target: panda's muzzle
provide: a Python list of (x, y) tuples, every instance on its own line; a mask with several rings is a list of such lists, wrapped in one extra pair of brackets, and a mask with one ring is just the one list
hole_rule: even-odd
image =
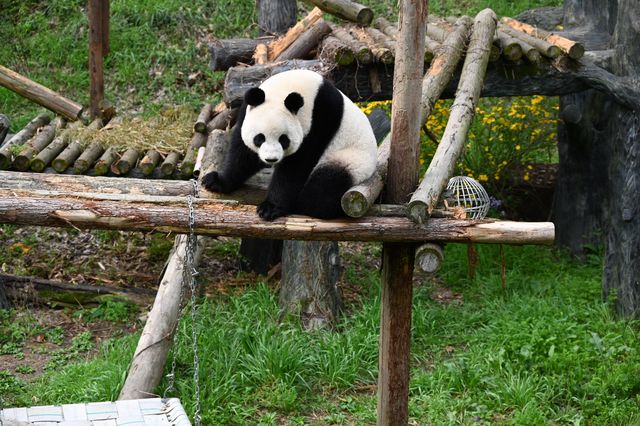
[(264, 161), (269, 164), (274, 164), (278, 162), (280, 160), (277, 158), (265, 158)]

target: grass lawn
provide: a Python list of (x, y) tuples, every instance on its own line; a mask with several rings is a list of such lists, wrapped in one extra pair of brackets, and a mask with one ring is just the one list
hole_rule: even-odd
[[(506, 285), (503, 289), (499, 246), (480, 246), (476, 279), (467, 278), (466, 246), (447, 245), (442, 272), (435, 278), (416, 276), (413, 311), (410, 398), (411, 424), (618, 425), (640, 424), (640, 348), (638, 323), (615, 320), (600, 293), (602, 255), (594, 254), (581, 264), (549, 247), (505, 247)], [(278, 322), (277, 283), (237, 274), (231, 277), (238, 287), (212, 285), (219, 259), (235, 260), (238, 240), (212, 241), (205, 257), (214, 265), (199, 279), (209, 295), (200, 302), (197, 323), (204, 424), (321, 425), (331, 424), (362, 425), (375, 424), (380, 281), (378, 244), (346, 245), (342, 286), (346, 302), (343, 318), (335, 331), (303, 332), (295, 319)], [(113, 0), (111, 7), (111, 52), (106, 61), (106, 94), (122, 114), (154, 115), (165, 105), (190, 105), (194, 110), (205, 101), (217, 101), (224, 74), (209, 71), (206, 44), (211, 37), (238, 37), (255, 35), (253, 0), (195, 0), (187, 3), (176, 0)], [(88, 104), (86, 0), (26, 0), (3, 5), (3, 23), (0, 27), (0, 64), (5, 65), (83, 104)], [(139, 335), (126, 333), (98, 345), (90, 332), (82, 332), (54, 358), (56, 362), (36, 379), (23, 379), (31, 371), (23, 363), (0, 371), (0, 402), (6, 406), (55, 404), (116, 399)], [(0, 314), (0, 354), (21, 354), (24, 342), (42, 335), (47, 342), (60, 342), (66, 331), (58, 327), (36, 328), (30, 316), (11, 311)], [(489, 5), (500, 15), (513, 15), (528, 8), (560, 4), (559, 0), (431, 0), (430, 12), (445, 15), (472, 14)], [(177, 394), (192, 413), (194, 390), (190, 318), (184, 316), (176, 344)], [(130, 246), (154, 245), (148, 260), (160, 268), (171, 243), (103, 232), (94, 234), (102, 243), (145, 260)], [(0, 87), (0, 111), (10, 117), (16, 132), (41, 109)], [(107, 320), (135, 326), (139, 322), (126, 306), (112, 304), (78, 313), (91, 322)], [(47, 246), (47, 237), (28, 232), (0, 256), (0, 265), (4, 272), (36, 245)], [(366, 2), (388, 17), (397, 13), (396, 1)], [(0, 237), (14, 235), (15, 228), (1, 228)], [(62, 247), (58, 257), (66, 260), (69, 255)], [(167, 384), (164, 380), (156, 392), (162, 394)], [(28, 264), (20, 273), (33, 271)]]

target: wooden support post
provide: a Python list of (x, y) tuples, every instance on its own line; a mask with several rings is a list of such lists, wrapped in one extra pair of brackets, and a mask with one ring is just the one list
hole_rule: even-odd
[(456, 98), (451, 108), (451, 113), (441, 142), (418, 189), (414, 193), (409, 203), (408, 216), (417, 223), (424, 223), (429, 217), (454, 170), (455, 163), (461, 152), (470, 126), (472, 121), (486, 71), (497, 20), (495, 13), (490, 9), (485, 9), (476, 16), (467, 54), (463, 68)]
[(90, 114), (91, 118), (101, 117), (101, 111), (104, 104), (104, 84), (103, 61), (103, 56), (108, 46), (104, 46), (105, 38), (109, 39), (105, 35), (105, 22), (109, 18), (104, 16), (104, 12), (108, 12), (108, 7), (104, 7), (105, 0), (89, 0), (88, 10), (89, 30), (89, 62), (90, 84)]
[[(400, 7), (399, 26), (400, 30), (396, 43), (395, 65), (390, 154), (387, 178), (387, 202), (404, 203), (417, 184), (419, 163), (420, 113), (421, 93), (414, 88), (421, 87), (422, 79), (426, 21), (428, 12), (428, 0), (402, 0)], [(377, 425), (406, 425), (408, 421), (409, 367), (411, 330), (412, 286), (413, 268), (415, 256), (415, 245), (410, 243), (385, 243), (383, 247), (383, 282), (381, 304)]]

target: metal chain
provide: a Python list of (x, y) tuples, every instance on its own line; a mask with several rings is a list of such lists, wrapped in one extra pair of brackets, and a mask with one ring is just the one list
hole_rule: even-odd
[[(196, 277), (198, 272), (194, 265), (195, 253), (197, 249), (197, 237), (194, 232), (195, 226), (195, 210), (193, 204), (193, 199), (198, 197), (198, 186), (197, 181), (192, 179), (193, 193), (187, 196), (187, 201), (189, 213), (188, 221), (189, 231), (187, 235), (187, 241), (183, 266), (183, 284), (180, 290), (180, 311), (183, 310), (185, 288), (184, 283), (188, 283), (191, 293), (192, 346), (194, 361), (195, 402), (196, 404), (194, 416), (195, 426), (201, 426), (201, 402), (199, 378), (200, 365), (198, 351), (198, 343), (196, 323), (197, 315), (197, 305), (196, 301), (197, 285)], [(167, 375), (168, 381), (168, 385), (165, 391), (165, 398), (167, 393), (175, 391), (176, 364), (177, 354), (175, 350), (176, 346), (178, 331), (176, 322), (176, 330), (173, 337), (173, 344), (174, 350), (170, 373)]]

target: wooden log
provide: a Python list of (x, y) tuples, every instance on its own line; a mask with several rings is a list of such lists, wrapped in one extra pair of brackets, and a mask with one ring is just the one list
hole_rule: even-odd
[(138, 161), (140, 153), (134, 148), (128, 148), (122, 155), (111, 167), (112, 172), (117, 175), (125, 175), (135, 167)]
[(408, 216), (417, 223), (423, 223), (429, 217), (454, 170), (455, 164), (464, 146), (469, 128), (474, 115), (487, 67), (491, 44), (494, 37), (497, 19), (495, 13), (489, 9), (485, 9), (476, 16), (473, 30), (463, 68), (456, 98), (450, 110), (450, 116), (444, 134), (424, 177), (420, 185), (411, 198), (409, 203)]
[(205, 147), (200, 147), (197, 152), (196, 159), (194, 164), (193, 175), (197, 179), (200, 175), (200, 170), (201, 172), (205, 151)]
[[(447, 38), (436, 55), (422, 81), (421, 117), (421, 123), (425, 123), (435, 104), (451, 79), (464, 51), (463, 47), (467, 40), (472, 21), (468, 16), (459, 19), (454, 30)], [(378, 150), (376, 171), (373, 176), (363, 183), (348, 190), (342, 198), (341, 202), (344, 212), (352, 217), (362, 217), (369, 209), (382, 190), (386, 177), (389, 154), (390, 134), (383, 141)]]
[(364, 29), (369, 36), (379, 45), (385, 47), (395, 53), (396, 47), (396, 43), (395, 39), (387, 35), (381, 31), (372, 27), (368, 27)]
[(253, 53), (257, 45), (262, 43), (267, 44), (271, 42), (274, 38), (270, 37), (262, 37), (254, 39), (219, 39), (215, 40), (209, 44), (210, 62), (210, 68), (215, 71), (225, 71), (234, 66), (241, 64), (247, 64), (251, 63)]
[(156, 291), (144, 288), (102, 286), (94, 283), (88, 284), (72, 284), (54, 281), (46, 279), (30, 277), (25, 277), (7, 274), (0, 274), (0, 286), (4, 285), (10, 298), (15, 300), (28, 301), (39, 304), (45, 304), (56, 307), (65, 306), (70, 306), (74, 307), (95, 305), (105, 300), (121, 300), (141, 306), (148, 306), (153, 300)]
[(90, 105), (89, 110), (91, 118), (97, 118), (101, 116), (104, 99), (104, 82), (103, 60), (104, 51), (109, 48), (104, 46), (105, 30), (102, 25), (109, 19), (102, 15), (107, 12), (103, 6), (104, 0), (88, 0), (88, 7), (89, 35), (89, 63), (90, 85)]
[(249, 67), (233, 67), (229, 69), (225, 78), (225, 84), (224, 101), (230, 107), (236, 107), (240, 105), (247, 89), (251, 87), (258, 86), (265, 80), (271, 76), (287, 70), (296, 69), (308, 69), (318, 72), (323, 75), (327, 75), (327, 70), (319, 60), (295, 60), (271, 63)]
[(108, 147), (98, 160), (94, 167), (94, 171), (97, 176), (101, 176), (107, 174), (111, 168), (112, 164), (115, 162), (118, 157), (117, 150), (113, 147)]
[(373, 12), (370, 8), (355, 2), (347, 0), (306, 0), (307, 2), (312, 4), (326, 12), (343, 19), (354, 22), (361, 26), (369, 26), (373, 19)]
[(205, 146), (207, 141), (207, 135), (200, 133), (195, 132), (193, 136), (188, 147), (184, 158), (181, 164), (180, 169), (183, 175), (188, 176), (192, 176), (197, 155), (198, 149)]
[(23, 146), (23, 148), (19, 154), (15, 156), (13, 163), (14, 168), (20, 171), (25, 171), (29, 169), (30, 163), (35, 156), (50, 143), (52, 142), (57, 131), (65, 126), (65, 122), (61, 117), (57, 117), (53, 122), (46, 126)]
[(208, 137), (202, 162), (207, 165), (207, 169), (202, 169), (203, 172), (199, 175), (204, 176), (212, 171), (218, 170), (222, 167), (223, 161), (230, 138), (228, 132), (218, 129), (214, 129)]
[(207, 133), (207, 124), (210, 120), (212, 115), (212, 106), (210, 103), (206, 103), (201, 109), (201, 110), (194, 125), (194, 131), (201, 133)]
[[(314, 240), (408, 242), (438, 241), (519, 244), (552, 244), (554, 235), (553, 223), (543, 222), (517, 222), (489, 220), (473, 220), (433, 219), (422, 225), (414, 223), (405, 217), (367, 217), (356, 219), (326, 221), (302, 216), (290, 216), (267, 222), (260, 220), (255, 211), (255, 206), (240, 204), (234, 200), (196, 199), (194, 203), (198, 220), (194, 229), (199, 235), (242, 236), (283, 239)], [(188, 232), (188, 212), (184, 196), (174, 197), (121, 194), (88, 193), (6, 189), (0, 188), (0, 223), (61, 227), (76, 227), (82, 229), (108, 229), (149, 232), (178, 233)]]
[(441, 244), (427, 243), (420, 246), (416, 249), (416, 255), (415, 264), (424, 272), (431, 275), (435, 274), (440, 268), (444, 259), (444, 252)]
[(0, 171), (0, 188), (16, 190), (36, 190), (58, 192), (63, 192), (115, 194), (136, 194), (156, 196), (185, 196), (193, 192), (193, 185), (187, 181), (176, 180), (128, 178), (124, 179), (116, 177), (57, 174), (41, 174)]
[(0, 65), (0, 85), (5, 87), (30, 100), (33, 101), (70, 121), (78, 120), (82, 111), (82, 105), (72, 101), (49, 89), (5, 67)]
[(297, 4), (296, 0), (256, 0), (256, 11), (257, 23), (260, 34), (284, 34), (288, 29), (296, 24), (297, 16)]
[(341, 27), (328, 21), (329, 26), (332, 30), (332, 34), (342, 42), (349, 46), (354, 53), (355, 57), (359, 64), (365, 65), (373, 63), (374, 58), (370, 48), (364, 43), (362, 43)]
[(4, 170), (10, 167), (13, 157), (12, 150), (14, 146), (22, 145), (35, 135), (37, 129), (48, 124), (51, 118), (48, 114), (42, 113), (29, 122), (24, 128), (3, 144), (0, 150), (0, 170)]
[[(404, 203), (417, 182), (419, 166), (419, 149), (420, 129), (422, 125), (420, 114), (421, 92), (415, 89), (423, 82), (425, 31), (428, 9), (428, 0), (404, 0), (400, 3), (399, 24), (400, 31), (397, 41), (392, 110), (391, 141), (385, 202), (396, 204)], [(415, 245), (406, 243), (385, 243), (383, 247), (382, 269), (383, 273), (381, 304), (377, 420), (377, 425), (404, 425), (408, 423), (409, 374), (410, 356), (413, 266), (415, 255)]]
[[(388, 36), (395, 40), (397, 39), (398, 33), (396, 26), (392, 24), (383, 17), (379, 17), (374, 20), (374, 26)], [(425, 63), (430, 63), (432, 60), (435, 54), (440, 48), (440, 43), (426, 36), (425, 41)]]
[(177, 165), (181, 158), (181, 154), (177, 152), (173, 151), (168, 154), (165, 158), (163, 162), (160, 167), (162, 177), (167, 177), (172, 176), (177, 167)]
[(365, 29), (356, 27), (350, 27), (349, 32), (352, 36), (369, 47), (376, 61), (389, 65), (394, 63), (394, 52), (390, 49), (384, 46), (378, 45), (374, 39), (368, 33)]
[(514, 62), (519, 60), (522, 58), (523, 52), (522, 46), (520, 41), (503, 32), (498, 30), (496, 32), (496, 36), (501, 46), (502, 51), (502, 55), (507, 59)]
[(159, 152), (153, 149), (149, 149), (144, 156), (140, 161), (138, 166), (144, 175), (147, 176), (151, 175), (160, 161), (161, 160), (161, 156)]
[(355, 59), (354, 52), (349, 47), (349, 46), (333, 35), (328, 35), (322, 40), (319, 51), (319, 56), (322, 61), (328, 63), (334, 63), (341, 66), (351, 65)]
[(81, 174), (87, 171), (101, 156), (105, 151), (104, 147), (102, 143), (98, 141), (92, 141), (89, 145), (75, 161), (73, 167), (73, 174)]
[(291, 45), (305, 30), (309, 28), (322, 17), (322, 12), (319, 8), (314, 7), (311, 12), (287, 31), (287, 33), (282, 37), (277, 39), (270, 44), (269, 45), (269, 53), (268, 57), (269, 61), (273, 61), (274, 59), (279, 57), (281, 53)]
[(52, 162), (52, 168), (59, 173), (63, 173), (68, 167), (72, 165), (82, 152), (82, 143), (77, 140), (73, 140)]
[(585, 54), (585, 48), (581, 43), (573, 41), (543, 29), (535, 27), (512, 18), (506, 17), (502, 17), (500, 21), (503, 24), (534, 37), (539, 38), (558, 47), (559, 48), (572, 59), (579, 59)]
[(68, 146), (72, 132), (83, 125), (81, 121), (78, 121), (68, 124), (66, 128), (50, 143), (32, 159), (30, 164), (31, 170), (38, 172), (44, 171), (47, 166)]
[(274, 59), (278, 60), (303, 59), (307, 57), (310, 52), (318, 46), (322, 38), (331, 32), (331, 30), (327, 23), (322, 19), (320, 19), (306, 30), (293, 42)]
[[(163, 367), (173, 339), (173, 334), (178, 326), (180, 311), (181, 290), (184, 284), (183, 279), (188, 248), (186, 235), (177, 235), (174, 245), (174, 249), (169, 257), (169, 261), (161, 282), (153, 305), (135, 351), (125, 382), (118, 398), (120, 400), (125, 400), (147, 398), (150, 392), (157, 387), (163, 375)], [(197, 264), (202, 254), (203, 249), (202, 240), (198, 239), (192, 263)]]
[(553, 59), (559, 56), (562, 52), (559, 47), (545, 41), (529, 35), (520, 31), (514, 29), (506, 25), (499, 25), (499, 30), (517, 39), (521, 40), (537, 49), (543, 56)]
[(6, 136), (7, 135), (10, 128), (10, 122), (9, 118), (5, 115), (4, 114), (0, 114), (0, 147), (2, 147), (4, 141)]
[(268, 47), (267, 45), (263, 43), (259, 43), (256, 47), (252, 57), (255, 64), (264, 64), (268, 62)]
[(448, 31), (433, 22), (429, 22), (427, 25), (426, 32), (427, 36), (434, 40), (443, 43), (446, 38), (448, 34)]
[(207, 125), (207, 133), (211, 133), (215, 129), (225, 130), (231, 128), (235, 124), (239, 110), (238, 106), (233, 108), (227, 108), (221, 112), (211, 119)]

